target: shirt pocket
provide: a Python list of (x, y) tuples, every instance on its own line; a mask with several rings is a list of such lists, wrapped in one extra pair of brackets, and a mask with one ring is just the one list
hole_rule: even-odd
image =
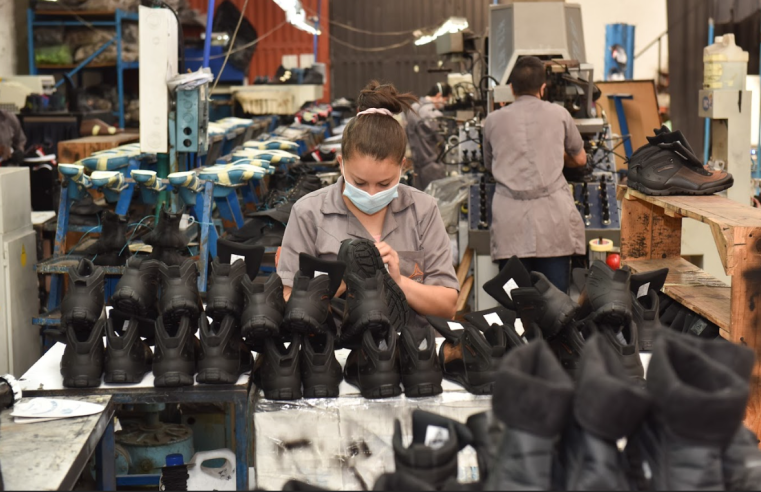
[(409, 278), (421, 284), (424, 282), (425, 274), (425, 258), (424, 251), (398, 251), (400, 271), (401, 275)]

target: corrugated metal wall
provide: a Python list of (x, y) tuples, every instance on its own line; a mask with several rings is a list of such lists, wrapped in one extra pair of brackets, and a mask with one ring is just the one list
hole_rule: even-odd
[[(253, 81), (256, 76), (274, 76), (276, 70), (281, 63), (282, 56), (307, 53), (313, 53), (313, 37), (307, 33), (293, 27), (289, 24), (285, 24), (258, 43), (257, 49), (252, 59), (249, 74), (249, 80)], [(271, 0), (249, 0), (245, 13), (247, 18), (255, 28), (261, 37), (285, 21), (285, 13)], [(328, 75), (325, 88), (326, 100), (330, 92), (330, 77), (329, 38), (331, 29), (327, 20), (329, 16), (329, 0), (322, 0), (320, 17), (322, 21), (320, 27), (323, 34), (319, 36), (317, 62), (326, 63), (326, 71)], [(302, 4), (308, 15), (316, 15), (319, 0), (302, 0)], [(205, 14), (207, 6), (207, 0), (188, 0), (189, 6)], [(246, 0), (231, 0), (240, 10)], [(223, 0), (217, 0), (216, 5), (220, 4)]]
[[(411, 91), (418, 95), (424, 95), (434, 83), (446, 80), (446, 73), (428, 73), (427, 70), (439, 66), (434, 43), (418, 47), (412, 43), (412, 31), (425, 27), (436, 27), (453, 15), (467, 18), (472, 30), (479, 35), (484, 34), (488, 25), (488, 6), (491, 2), (486, 0), (330, 0), (331, 37), (330, 48), (332, 64), (332, 99), (344, 96), (354, 98), (366, 83), (374, 78), (393, 83), (402, 91)], [(377, 35), (358, 32), (342, 27), (339, 23), (370, 32), (406, 32), (398, 35)], [(397, 48), (377, 50), (406, 41), (410, 43)]]

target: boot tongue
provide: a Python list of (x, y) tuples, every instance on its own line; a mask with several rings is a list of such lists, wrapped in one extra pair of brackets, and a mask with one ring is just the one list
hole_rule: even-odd
[(299, 269), (302, 275), (308, 276), (312, 278), (323, 274), (327, 274), (331, 280), (328, 295), (332, 298), (335, 294), (340, 286), (346, 266), (343, 262), (324, 260), (303, 253), (299, 253)]

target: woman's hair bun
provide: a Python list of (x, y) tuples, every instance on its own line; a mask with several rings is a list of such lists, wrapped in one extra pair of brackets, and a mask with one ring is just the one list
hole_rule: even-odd
[(381, 84), (377, 81), (373, 80), (360, 92), (358, 99), (358, 111), (362, 111), (372, 108), (386, 109), (395, 114), (411, 109), (411, 105), (417, 101), (417, 98), (411, 93), (400, 94), (393, 84)]

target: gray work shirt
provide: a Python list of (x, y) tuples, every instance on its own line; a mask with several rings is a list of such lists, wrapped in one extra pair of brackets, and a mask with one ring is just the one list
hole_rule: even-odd
[(583, 142), (571, 116), (564, 107), (529, 96), (520, 96), (513, 104), (492, 113), (485, 119), (484, 136), (484, 158), (487, 169), (491, 170), (497, 184), (492, 206), (491, 243), (491, 256), (494, 261), (515, 256), (523, 258), (543, 258), (585, 253), (585, 231), (583, 222), (562, 172), (564, 165), (564, 151), (573, 157), (583, 149)]
[[(434, 198), (405, 184), (398, 187), (398, 197), (391, 202), (387, 211), (380, 240), (387, 243), (398, 253), (401, 274), (423, 284), (441, 286), (459, 290), (452, 259), (451, 245)], [(342, 240), (353, 238), (374, 239), (345, 204), (342, 193), (343, 177), (337, 183), (309, 194), (294, 204), (282, 242), (277, 268), (284, 285), (292, 287), (294, 276), (299, 268), (299, 253), (305, 253), (325, 260), (336, 260)], [(424, 316), (419, 315), (411, 317), (411, 328), (429, 326)]]
[(445, 169), (443, 164), (437, 162), (438, 156), (442, 150), (443, 136), (439, 134), (436, 119), (443, 115), (428, 98), (424, 97), (420, 101), (412, 105), (412, 110), (406, 113), (407, 124), (405, 128), (416, 173), (419, 175), (417, 185), (424, 190), (431, 181), (445, 177)]

